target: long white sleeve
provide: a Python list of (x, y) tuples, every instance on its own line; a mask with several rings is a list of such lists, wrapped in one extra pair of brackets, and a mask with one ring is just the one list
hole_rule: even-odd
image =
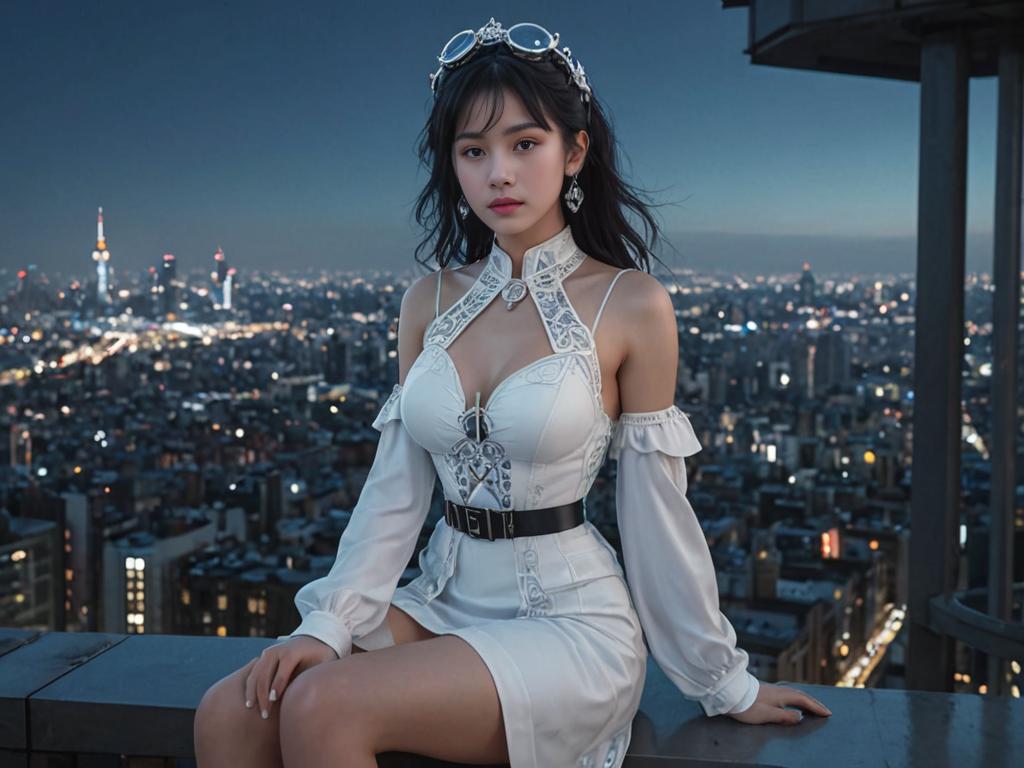
[(698, 701), (708, 716), (745, 711), (755, 702), (760, 682), (747, 671), (749, 654), (736, 647), (736, 631), (720, 609), (714, 566), (704, 533), (686, 496), (687, 478), (684, 458), (702, 449), (687, 415), (674, 405), (658, 411), (622, 413), (613, 434), (608, 457), (618, 460), (616, 494), (617, 516), (628, 583), (654, 659), (687, 699)]
[(347, 526), (340, 537), (336, 561), (327, 575), (306, 584), (296, 593), (295, 602), (302, 622), (290, 635), (278, 636), (279, 641), (298, 635), (310, 635), (329, 645), (340, 658), (351, 653), (352, 642), (378, 627), (384, 620), (399, 579), (409, 563), (429, 509), (436, 473), (430, 454), (411, 438), (400, 418), (401, 384), (396, 384), (372, 425), (381, 432), (373, 463)]

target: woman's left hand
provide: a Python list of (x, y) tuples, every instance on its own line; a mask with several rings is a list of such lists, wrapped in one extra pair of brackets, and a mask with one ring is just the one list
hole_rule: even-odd
[(736, 713), (724, 713), (736, 720), (750, 724), (780, 723), (794, 725), (802, 721), (804, 712), (784, 708), (788, 706), (801, 707), (821, 716), (829, 716), (833, 713), (822, 703), (805, 692), (789, 687), (759, 681), (759, 691), (755, 702), (744, 711)]

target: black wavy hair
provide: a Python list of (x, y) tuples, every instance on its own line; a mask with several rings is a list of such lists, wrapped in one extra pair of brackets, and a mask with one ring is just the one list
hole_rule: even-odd
[[(472, 212), (464, 221), (457, 213), (457, 202), (461, 193), (452, 158), (453, 140), (460, 115), (478, 96), (490, 100), (490, 112), (485, 131), (499, 120), (504, 101), (503, 88), (519, 95), (530, 115), (548, 131), (553, 121), (567, 153), (574, 145), (578, 130), (586, 130), (590, 140), (584, 163), (576, 177), (586, 196), (577, 214), (569, 210), (563, 197), (573, 177), (565, 176), (560, 201), (565, 221), (570, 225), (574, 240), (588, 256), (618, 267), (635, 267), (650, 272), (649, 258), (661, 261), (653, 252), (661, 232), (650, 211), (654, 204), (641, 198), (642, 192), (621, 179), (616, 160), (617, 142), (599, 101), (591, 95), (591, 118), (588, 126), (586, 107), (564, 68), (549, 59), (538, 62), (521, 59), (501, 44), (479, 49), (471, 60), (453, 70), (445, 70), (438, 84), (438, 93), (419, 140), (418, 158), (430, 173), (428, 181), (416, 199), (415, 219), (428, 233), (415, 249), (417, 261), (427, 267), (431, 258), (443, 269), (453, 260), (463, 265), (488, 256), (495, 233)], [(647, 237), (641, 237), (626, 218), (630, 210), (643, 221)], [(432, 250), (423, 260), (418, 256), (427, 246)]]

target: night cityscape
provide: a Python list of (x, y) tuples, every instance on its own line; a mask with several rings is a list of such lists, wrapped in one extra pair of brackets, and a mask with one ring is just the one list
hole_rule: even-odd
[[(203, 243), (162, 230), (143, 251), (137, 243), (146, 229), (122, 192), (108, 196), (101, 179), (53, 227), (77, 239), (29, 252), (6, 233), (0, 263), (0, 607), (0, 694), (11, 705), (0, 733), (0, 765), (100, 765), (194, 765), (187, 744), (154, 735), (172, 727), (148, 713), (163, 706), (191, 716), (194, 700), (150, 688), (145, 706), (126, 693), (69, 682), (47, 694), (46, 684), (137, 636), (252, 639), (218, 661), (212, 646), (189, 645), (185, 658), (204, 657), (224, 675), (297, 626), (296, 591), (330, 571), (375, 457), (380, 434), (371, 424), (399, 380), (398, 319), (405, 290), (427, 270), (395, 243), (368, 260), (342, 238), (332, 265), (304, 257), (300, 236), (293, 252), (259, 253), (203, 220)], [(848, 689), (859, 710), (844, 727), (837, 764), (911, 765), (915, 755), (970, 755), (969, 741), (929, 746), (923, 714), (949, 708), (951, 724), (974, 724), (991, 742), (977, 764), (1010, 765), (1023, 747), (1021, 596), (1024, 592), (1024, 448), (1020, 442), (1024, 379), (1020, 359), (1020, 170), (997, 177), (995, 257), (984, 270), (963, 261), (963, 183), (943, 199), (938, 175), (920, 187), (916, 266), (892, 258), (892, 269), (835, 267), (834, 254), (797, 249), (776, 268), (723, 261), (693, 250), (652, 271), (672, 297), (680, 345), (674, 402), (689, 416), (703, 449), (687, 459), (688, 493), (713, 558), (721, 605), (757, 679), (815, 690)], [(711, 738), (674, 691), (650, 682), (642, 719), (658, 746), (642, 753), (695, 757)], [(853, 688), (908, 697), (888, 702), (891, 720), (923, 718), (895, 748), (900, 758), (854, 763), (857, 723), (879, 707)], [(616, 517), (617, 461), (607, 460), (585, 499), (586, 517), (623, 557)], [(796, 738), (776, 752), (739, 730), (735, 751), (703, 753), (734, 764), (815, 765), (822, 761)], [(1019, 167), (1022, 57), (1019, 46), (992, 72), (1005, 80), (999, 118), (1015, 109), (1014, 134), (999, 122), (1001, 150), (1012, 140)], [(58, 736), (50, 720), (75, 701), (97, 719), (126, 716), (124, 735)], [(400, 587), (421, 576), (420, 556), (446, 507), (440, 481)], [(951, 157), (966, 163), (962, 142), (945, 154), (922, 121), (921, 180)], [(918, 80), (930, 71), (918, 48), (913, 79), (899, 64), (860, 63), (868, 76)], [(58, 664), (44, 681), (15, 655), (49, 636), (55, 645), (37, 653)], [(758, 64), (811, 69), (800, 49), (781, 46)], [(768, 2), (711, 2), (711, 13), (745, 20)], [(1019, 26), (1024, 20), (1024, 2), (995, 3)], [(178, 659), (170, 643), (135, 653)], [(837, 56), (831, 73), (854, 72), (853, 58)], [(445, 29), (481, 12), (446, 13)], [(935, 528), (918, 528), (928, 505), (935, 510)], [(109, 755), (109, 762), (75, 762), (86, 753)], [(19, 741), (23, 731), (46, 741), (46, 747)], [(38, 715), (28, 704), (40, 692)]]

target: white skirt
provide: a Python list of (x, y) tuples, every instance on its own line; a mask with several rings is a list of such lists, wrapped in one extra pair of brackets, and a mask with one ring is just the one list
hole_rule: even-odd
[[(511, 768), (619, 768), (630, 742), (632, 721), (639, 707), (645, 681), (647, 656), (641, 625), (614, 549), (589, 521), (569, 530), (546, 535), (494, 540), (476, 539), (449, 526), (441, 517), (418, 558), (422, 574), (396, 591), (392, 602), (431, 632), (461, 636), (479, 653), (493, 677), (502, 707)], [(386, 621), (353, 643), (369, 651), (395, 644)]]

